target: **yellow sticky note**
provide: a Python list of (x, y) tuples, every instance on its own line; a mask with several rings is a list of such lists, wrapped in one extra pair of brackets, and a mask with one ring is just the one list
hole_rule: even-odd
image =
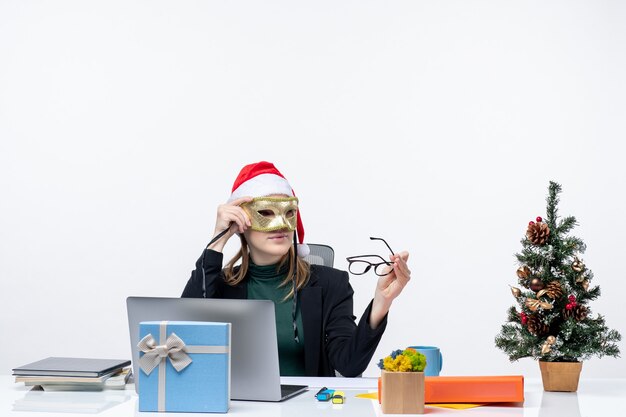
[(373, 392), (369, 393), (364, 393), (355, 395), (355, 397), (360, 398), (370, 399), (377, 400), (378, 398), (378, 393), (376, 392)]
[(483, 403), (437, 403), (439, 404), (432, 403), (428, 403), (425, 405), (430, 406), (443, 408), (456, 409), (460, 409), (460, 410), (473, 408), (483, 406), (487, 404)]

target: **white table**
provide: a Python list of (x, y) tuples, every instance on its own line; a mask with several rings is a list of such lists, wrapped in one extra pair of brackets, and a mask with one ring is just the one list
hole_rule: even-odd
[[(449, 416), (500, 417), (510, 416), (521, 417), (537, 416), (546, 417), (622, 417), (626, 415), (626, 379), (581, 379), (577, 393), (552, 393), (542, 391), (541, 380), (525, 379), (525, 401), (523, 405), (508, 405), (486, 406), (465, 410), (453, 410), (426, 406), (426, 415)], [(99, 414), (103, 416), (170, 417), (178, 416), (190, 417), (199, 414), (151, 413), (140, 413), (137, 409), (137, 396), (132, 385), (128, 385), (126, 390), (113, 390), (97, 392), (46, 392), (32, 390), (20, 383), (15, 383), (11, 375), (0, 375), (0, 417), (26, 417), (31, 416), (70, 415), (74, 416)], [(229, 414), (262, 417), (295, 416), (299, 417), (328, 416), (336, 417), (353, 416), (383, 416), (377, 401), (354, 397), (358, 393), (368, 392), (376, 388), (376, 378), (283, 378), (283, 383), (294, 384), (308, 384), (311, 388), (308, 392), (280, 403), (232, 401)], [(321, 386), (343, 390), (347, 397), (344, 405), (336, 405), (326, 402), (318, 402), (313, 396)]]

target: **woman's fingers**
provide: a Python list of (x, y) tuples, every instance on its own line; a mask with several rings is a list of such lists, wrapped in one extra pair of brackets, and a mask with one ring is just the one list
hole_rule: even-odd
[(241, 223), (247, 226), (241, 230), (241, 234), (247, 227), (251, 226), (251, 222), (246, 212), (240, 206), (245, 203), (252, 201), (254, 199), (251, 197), (244, 197), (237, 199), (233, 200), (230, 204), (236, 209), (237, 214), (242, 221)]
[[(400, 291), (407, 284), (410, 279), (411, 272), (406, 261), (407, 261), (409, 256), (408, 252), (405, 251), (395, 255), (391, 255), (390, 258), (393, 263), (393, 271), (386, 276), (390, 278), (394, 277), (390, 281), (394, 282), (400, 286)], [(390, 283), (387, 285), (391, 285), (391, 282)]]
[(402, 281), (406, 284), (410, 278), (411, 272), (405, 259), (399, 256), (394, 263), (394, 271), (396, 271), (396, 276)]
[(247, 215), (244, 210), (240, 207), (236, 206), (228, 206), (224, 209), (225, 215), (225, 219), (227, 220), (228, 224), (235, 223), (238, 227), (240, 233), (243, 233), (250, 225), (250, 221)]
[(250, 219), (245, 211), (239, 206), (253, 199), (250, 197), (243, 197), (218, 206), (217, 211), (214, 235), (213, 239), (220, 235), (220, 238), (207, 247), (210, 249), (221, 251), (228, 240), (238, 231), (242, 234), (251, 224)]
[[(237, 231), (243, 233), (251, 224), (250, 219), (245, 211), (239, 206), (242, 204), (251, 201), (252, 197), (242, 197), (231, 202), (218, 206), (218, 211), (216, 225), (216, 229), (223, 230), (230, 227), (233, 234)], [(237, 226), (233, 228), (233, 222)]]
[(394, 255), (390, 255), (390, 259), (394, 261), (398, 259), (401, 259), (405, 261), (403, 262), (407, 262), (409, 257), (409, 253), (407, 251), (403, 251)]

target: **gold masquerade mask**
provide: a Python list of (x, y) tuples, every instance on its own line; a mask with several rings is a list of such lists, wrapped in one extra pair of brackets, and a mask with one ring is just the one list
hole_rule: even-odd
[(251, 221), (251, 229), (257, 231), (268, 232), (285, 229), (292, 231), (296, 231), (297, 221), (298, 198), (294, 197), (257, 197), (251, 201), (241, 205), (248, 215)]

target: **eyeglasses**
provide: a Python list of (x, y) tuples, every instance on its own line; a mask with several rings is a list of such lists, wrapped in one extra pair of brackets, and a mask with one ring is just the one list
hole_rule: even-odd
[[(349, 263), (349, 272), (355, 275), (362, 275), (368, 272), (373, 267), (376, 275), (381, 276), (387, 275), (390, 271), (385, 267), (394, 265), (393, 263), (384, 259), (384, 258), (378, 255), (360, 255), (346, 258)], [(390, 251), (392, 255), (396, 255), (384, 238), (370, 237), (371, 240), (380, 240), (385, 244)], [(375, 262), (379, 260), (382, 262)]]

